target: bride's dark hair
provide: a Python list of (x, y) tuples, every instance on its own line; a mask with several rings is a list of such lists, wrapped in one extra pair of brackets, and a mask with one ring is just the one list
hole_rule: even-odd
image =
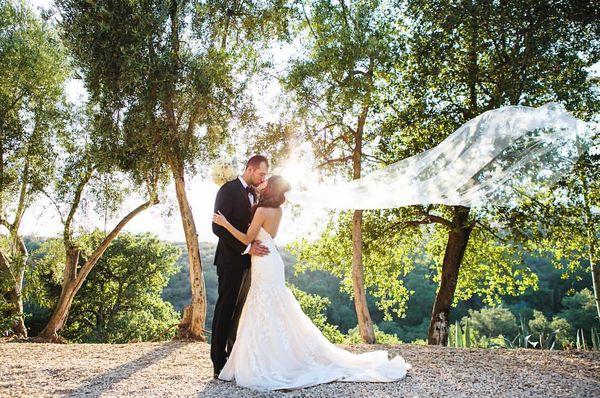
[(266, 186), (260, 195), (258, 202), (252, 207), (252, 215), (258, 207), (270, 207), (275, 208), (281, 206), (285, 201), (285, 193), (291, 190), (291, 187), (288, 181), (281, 176), (277, 175), (273, 175), (267, 180), (267, 184)]

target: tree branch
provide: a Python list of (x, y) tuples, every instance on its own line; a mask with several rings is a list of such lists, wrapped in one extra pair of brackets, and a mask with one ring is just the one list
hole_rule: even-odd
[(315, 32), (309, 19), (305, 9), (304, 3), (302, 3), (302, 9), (305, 20), (308, 26), (311, 33), (314, 37), (316, 42), (320, 41), (319, 40), (318, 37)]
[(15, 212), (15, 218), (12, 224), (12, 229), (18, 230), (21, 220), (25, 210), (25, 203), (27, 190), (27, 186), (29, 178), (29, 157), (27, 157), (23, 169), (22, 175), (22, 179), (20, 191), (17, 208)]
[(16, 282), (16, 276), (13, 274), (12, 269), (10, 266), (10, 262), (8, 258), (5, 253), (1, 250), (0, 251), (0, 270), (4, 269), (7, 271), (11, 278), (13, 282)]
[(500, 241), (504, 243), (508, 243), (509, 241), (508, 239), (500, 237), (488, 226), (484, 224), (480, 221), (479, 220), (475, 220), (475, 224), (479, 225), (485, 230), (493, 236)]
[(419, 214), (425, 217), (425, 219), (430, 220), (430, 222), (438, 223), (443, 225), (449, 228), (453, 228), (453, 224), (451, 221), (444, 218), (440, 216), (434, 215), (429, 213), (431, 206), (428, 206), (426, 211), (425, 209), (425, 212), (422, 208), (418, 207), (417, 210)]
[(65, 224), (65, 220), (62, 214), (60, 207), (56, 201), (52, 197), (49, 193), (47, 193), (45, 189), (40, 189), (41, 193), (45, 195), (55, 207), (63, 225)]
[(63, 237), (66, 242), (71, 242), (71, 225), (76, 211), (78, 207), (81, 200), (82, 193), (85, 186), (91, 178), (95, 169), (91, 166), (87, 171), (83, 179), (79, 183), (76, 189), (69, 213), (65, 221), (64, 226)]
[(97, 261), (98, 261), (110, 244), (116, 237), (128, 222), (144, 210), (158, 203), (158, 199), (154, 198), (147, 201), (140, 205), (125, 216), (120, 221), (104, 239), (85, 262), (78, 275), (76, 289), (79, 289), (87, 276)]
[(353, 156), (351, 155), (348, 156), (340, 158), (330, 159), (316, 166), (316, 168), (321, 168), (327, 165), (329, 165), (337, 163), (345, 162), (353, 159)]

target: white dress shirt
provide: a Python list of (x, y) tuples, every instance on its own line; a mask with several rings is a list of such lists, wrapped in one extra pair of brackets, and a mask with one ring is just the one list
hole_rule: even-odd
[[(254, 204), (254, 196), (250, 193), (248, 193), (248, 198), (251, 206), (255, 205)], [(241, 182), (245, 190), (248, 185), (244, 179), (240, 176), (238, 176), (238, 178)], [(248, 244), (245, 250), (242, 254), (243, 255), (248, 254), (249, 250), (250, 250), (251, 244)]]

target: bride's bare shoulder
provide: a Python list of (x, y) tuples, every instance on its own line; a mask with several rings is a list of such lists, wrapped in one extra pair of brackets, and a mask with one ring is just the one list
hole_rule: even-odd
[(271, 207), (260, 207), (256, 209), (256, 213), (261, 215), (264, 219), (275, 219), (280, 218), (282, 214), (282, 210), (280, 206), (275, 208)]
[(273, 215), (280, 214), (282, 211), (281, 207), (260, 207), (256, 209), (256, 212), (260, 212), (265, 215)]

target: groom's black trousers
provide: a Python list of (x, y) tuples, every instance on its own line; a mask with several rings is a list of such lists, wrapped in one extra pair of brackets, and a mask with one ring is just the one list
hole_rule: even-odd
[(239, 267), (225, 267), (217, 266), (218, 284), (218, 297), (213, 318), (211, 334), (211, 357), (215, 371), (219, 372), (226, 362), (235, 341), (239, 319), (247, 294), (250, 284), (250, 268), (242, 269)]

